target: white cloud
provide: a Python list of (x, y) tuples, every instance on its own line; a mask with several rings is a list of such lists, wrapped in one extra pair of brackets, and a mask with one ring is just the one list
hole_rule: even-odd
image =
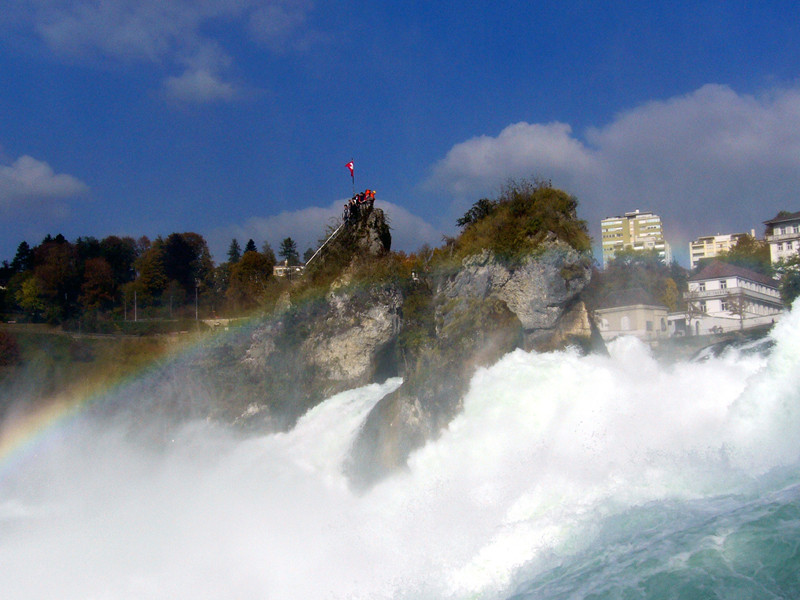
[[(253, 239), (259, 248), (266, 239), (276, 253), (282, 239), (289, 237), (294, 239), (301, 254), (309, 247), (316, 248), (320, 239), (324, 236), (329, 226), (338, 226), (347, 199), (342, 199), (326, 207), (310, 207), (294, 211), (287, 211), (268, 217), (254, 217), (241, 224), (233, 224), (217, 229), (208, 235), (209, 245), (217, 262), (226, 260), (227, 251), (232, 239), (236, 238), (242, 247), (248, 239)], [(425, 243), (435, 246), (441, 242), (442, 233), (433, 226), (400, 206), (379, 199), (375, 206), (384, 210), (391, 228), (392, 240), (392, 248), (396, 250), (414, 251)]]
[(178, 88), (170, 98), (207, 101), (210, 93), (214, 100), (228, 100), (236, 97), (235, 86), (223, 77), (232, 60), (213, 32), (221, 25), (247, 32), (252, 40), (275, 49), (289, 47), (293, 38), (304, 39), (309, 36), (305, 26), (306, 17), (312, 6), (308, 0), (105, 0), (11, 0), (11, 5), (0, 16), (0, 25), (5, 24), (15, 29), (27, 28), (58, 55), (80, 60), (97, 58), (121, 61), (154, 63), (168, 70), (179, 66), (188, 69), (182, 76), (168, 78), (164, 85), (167, 89)]
[(518, 123), (507, 127), (496, 137), (480, 136), (454, 146), (436, 166), (432, 177), (428, 182), (428, 187), (439, 189), (443, 187), (456, 195), (471, 194), (477, 189), (487, 190), (494, 188), (510, 176), (530, 175), (535, 168), (551, 177), (558, 173), (565, 177), (572, 177), (575, 172), (591, 173), (597, 170), (596, 161), (583, 143), (573, 137), (570, 126), (563, 123), (536, 124)]
[[(88, 191), (88, 186), (73, 176), (66, 174), (56, 174), (48, 164), (26, 155), (20, 157), (10, 165), (0, 165), (0, 210), (18, 212), (41, 207), (44, 201), (62, 200), (82, 195)], [(54, 210), (63, 212), (63, 206), (55, 205)]]
[(203, 70), (187, 71), (181, 76), (167, 78), (164, 83), (164, 92), (167, 98), (173, 101), (203, 103), (232, 100), (237, 96), (237, 91), (232, 84), (222, 81), (213, 73)]
[(249, 17), (248, 28), (253, 38), (268, 45), (274, 49), (283, 49), (293, 36), (305, 25), (307, 16), (312, 7), (311, 2), (304, 0), (288, 0), (282, 2), (278, 1), (268, 3), (253, 10)]
[(740, 94), (723, 85), (707, 85), (691, 93), (663, 101), (651, 102), (617, 115), (611, 123), (589, 129), (580, 140), (565, 123), (536, 124), (518, 123), (505, 128), (497, 137), (481, 136), (455, 145), (435, 167), (425, 186), (447, 191), (454, 197), (454, 211), (459, 211), (484, 194), (493, 192), (509, 177), (542, 176), (579, 197), (581, 214), (595, 229), (600, 218), (640, 207), (663, 215), (667, 235), (680, 252), (689, 239), (701, 234), (756, 229), (760, 233), (761, 223), (782, 209), (799, 210), (797, 192), (800, 187), (800, 88), (778, 89), (757, 96)]

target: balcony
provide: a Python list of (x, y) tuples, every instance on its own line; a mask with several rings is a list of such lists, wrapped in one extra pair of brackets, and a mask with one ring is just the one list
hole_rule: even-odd
[(778, 305), (782, 305), (779, 295), (772, 295), (739, 286), (731, 288), (684, 292), (683, 296), (684, 300), (695, 300), (724, 299), (730, 295), (735, 296), (742, 294), (746, 300), (757, 300)]
[(766, 242), (778, 242), (788, 240), (793, 240), (800, 239), (800, 233), (783, 233), (785, 234), (773, 235), (769, 235), (765, 236)]

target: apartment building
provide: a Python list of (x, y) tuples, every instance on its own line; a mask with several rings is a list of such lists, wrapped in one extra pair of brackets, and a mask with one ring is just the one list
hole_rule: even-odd
[(611, 217), (601, 220), (601, 232), (603, 261), (604, 269), (617, 252), (624, 249), (632, 249), (636, 251), (651, 250), (656, 250), (661, 260), (668, 264), (671, 260), (671, 250), (664, 238), (661, 220), (659, 216), (650, 212), (640, 212), (638, 209), (632, 212), (628, 212), (621, 216)]
[(698, 334), (721, 332), (767, 324), (773, 322), (784, 310), (776, 280), (748, 269), (719, 261), (713, 261), (688, 279), (688, 291), (684, 295), (684, 299), (692, 305), (694, 314), (693, 333)]
[[(690, 252), (690, 265), (691, 269), (695, 269), (700, 260), (708, 258), (713, 258), (720, 255), (721, 253), (729, 251), (738, 241), (742, 237), (749, 234), (745, 233), (735, 233), (731, 234), (721, 234), (705, 236), (700, 237), (691, 242), (689, 246)], [(749, 235), (755, 239), (755, 230), (751, 230)]]
[(782, 259), (786, 259), (795, 254), (800, 250), (800, 212), (789, 213), (782, 210), (775, 218), (764, 222), (766, 227), (765, 234), (765, 238), (770, 247), (770, 257), (773, 264)]

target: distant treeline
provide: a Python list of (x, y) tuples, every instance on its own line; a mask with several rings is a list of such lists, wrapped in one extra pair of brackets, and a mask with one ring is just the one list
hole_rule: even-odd
[[(12, 260), (3, 262), (0, 268), (0, 312), (6, 320), (54, 323), (92, 328), (104, 322), (205, 317), (240, 314), (262, 303), (266, 296), (276, 295), (285, 283), (274, 278), (275, 253), (266, 241), (258, 251), (253, 239), (248, 241), (243, 252), (236, 239), (231, 242), (226, 262), (215, 265), (203, 235), (185, 231), (154, 239), (110, 236), (100, 240), (93, 237), (79, 237), (72, 243), (62, 235), (48, 236), (33, 248), (25, 241), (20, 243)], [(281, 243), (279, 255), (293, 265), (299, 262), (296, 244), (290, 237)]]

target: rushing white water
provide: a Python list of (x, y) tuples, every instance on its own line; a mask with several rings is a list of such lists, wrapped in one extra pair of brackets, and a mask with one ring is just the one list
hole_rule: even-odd
[(769, 357), (731, 352), (699, 362), (662, 366), (633, 338), (613, 343), (610, 357), (515, 352), (474, 376), (462, 413), (439, 438), (412, 455), (408, 468), (362, 494), (350, 490), (341, 469), (350, 445), (371, 406), (400, 383), (397, 379), (337, 395), (308, 413), (290, 433), (245, 439), (198, 423), (183, 430), (166, 451), (149, 450), (112, 429), (99, 432), (90, 421), (71, 431), (0, 485), (0, 592), (3, 598), (194, 598), (350, 598), (519, 598), (712, 597), (714, 588), (738, 591), (738, 597), (789, 597), (800, 588), (796, 573), (800, 555), (800, 309), (774, 328), (775, 346)]

